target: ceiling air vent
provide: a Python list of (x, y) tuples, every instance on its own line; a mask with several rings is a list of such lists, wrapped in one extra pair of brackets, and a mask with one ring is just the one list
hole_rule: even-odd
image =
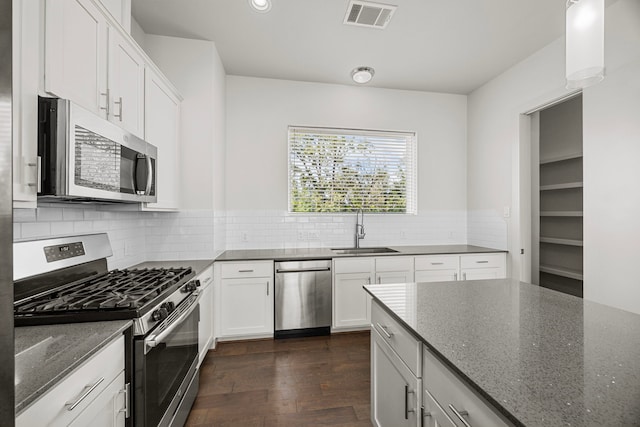
[(385, 29), (397, 7), (397, 6), (378, 3), (368, 2), (355, 0), (351, 0), (348, 7), (343, 24), (361, 26), (380, 29)]

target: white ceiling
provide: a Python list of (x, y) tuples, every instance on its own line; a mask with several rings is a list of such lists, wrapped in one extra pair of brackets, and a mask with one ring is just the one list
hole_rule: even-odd
[(385, 30), (343, 25), (349, 0), (273, 0), (271, 12), (259, 13), (252, 10), (247, 0), (133, 0), (133, 15), (146, 33), (214, 41), (227, 74), (235, 75), (355, 85), (350, 79), (350, 71), (357, 66), (372, 66), (377, 73), (369, 86), (389, 88), (466, 94), (562, 35), (564, 30), (565, 0), (382, 0), (399, 7)]

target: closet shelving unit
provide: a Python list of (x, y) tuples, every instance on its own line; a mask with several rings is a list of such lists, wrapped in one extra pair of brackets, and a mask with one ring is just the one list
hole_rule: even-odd
[(539, 213), (539, 236), (535, 239), (539, 244), (538, 261), (539, 285), (581, 297), (583, 292), (583, 192), (582, 121), (582, 97), (578, 96), (540, 112), (539, 121), (539, 181), (537, 190)]

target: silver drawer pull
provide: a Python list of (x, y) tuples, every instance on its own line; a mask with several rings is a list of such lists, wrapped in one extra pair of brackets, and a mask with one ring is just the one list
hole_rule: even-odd
[(130, 417), (130, 407), (129, 403), (130, 393), (130, 383), (126, 383), (124, 388), (118, 392), (124, 394), (124, 408), (120, 409), (118, 413), (124, 413), (125, 415), (125, 419)]
[(445, 263), (441, 262), (431, 262), (431, 265), (442, 265)]
[(409, 409), (409, 401), (408, 403), (409, 397), (408, 399), (409, 394), (413, 394), (415, 392), (413, 391), (409, 391), (408, 386), (409, 385), (405, 385), (405, 420), (409, 420), (409, 413), (415, 412), (415, 409)]
[(252, 269), (247, 269), (245, 270), (238, 270), (239, 273), (251, 273), (255, 271)]
[(393, 335), (393, 333), (388, 332), (387, 329), (388, 328), (387, 326), (383, 326), (379, 323), (377, 323), (378, 328), (386, 335), (388, 339), (391, 339)]
[(68, 411), (72, 411), (95, 389), (104, 381), (104, 377), (103, 376), (92, 385), (86, 385), (81, 393), (80, 397), (74, 402), (69, 402), (65, 403), (65, 407), (66, 407)]
[(469, 415), (468, 411), (459, 411), (451, 404), (448, 405), (448, 406), (464, 425), (466, 427), (471, 427), (471, 426), (466, 420), (464, 417)]
[(476, 261), (476, 263), (487, 263), (490, 261), (486, 260), (481, 260), (483, 261)]
[(211, 281), (212, 279), (212, 277), (210, 276), (206, 278), (203, 281), (204, 285), (205, 284)]
[(121, 96), (120, 98), (119, 96), (118, 101), (114, 101), (114, 105), (115, 104), (119, 105), (119, 114), (113, 114), (114, 117), (118, 118), (121, 123), (123, 119), (123, 100)]

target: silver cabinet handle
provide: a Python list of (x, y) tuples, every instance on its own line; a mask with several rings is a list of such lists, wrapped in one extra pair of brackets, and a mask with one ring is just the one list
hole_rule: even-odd
[(471, 426), (466, 420), (464, 417), (469, 415), (468, 411), (459, 411), (451, 404), (448, 405), (448, 406), (464, 425), (466, 427), (471, 427)]
[(110, 99), (109, 93), (109, 89), (107, 89), (106, 92), (102, 92), (101, 91), (100, 96), (105, 96), (106, 99), (105, 104), (107, 106), (103, 107), (100, 106), (99, 109), (107, 111), (106, 112), (107, 117), (110, 113), (109, 104), (109, 97)]
[(442, 265), (445, 263), (441, 262), (431, 262), (431, 265)]
[(119, 393), (123, 393), (124, 395), (124, 408), (120, 409), (118, 413), (123, 413), (125, 414), (125, 418), (129, 418), (130, 414), (130, 407), (129, 403), (130, 393), (130, 383), (126, 383), (125, 388), (119, 391)]
[(117, 117), (121, 123), (122, 121), (123, 115), (122, 117), (123, 109), (123, 100), (121, 96), (120, 98), (119, 96), (118, 101), (114, 101), (114, 105), (115, 104), (119, 105), (119, 114), (115, 114), (114, 112), (114, 117)]
[(78, 398), (73, 402), (69, 402), (65, 403), (65, 406), (68, 411), (72, 411), (95, 389), (103, 382), (105, 378), (101, 376), (101, 378), (97, 380), (94, 384), (85, 386), (79, 398)]
[(369, 284), (370, 286), (371, 282), (371, 277), (368, 277), (367, 280), (367, 284)]
[[(30, 168), (34, 168), (35, 174), (35, 182), (27, 182), (27, 186), (30, 187), (38, 187), (38, 179), (39, 175), (38, 170), (38, 166), (40, 162), (40, 156), (38, 156), (38, 160), (36, 163), (30, 162), (26, 163), (26, 166)], [(25, 176), (25, 180), (27, 180), (26, 174), (24, 174)]]
[(245, 270), (238, 270), (239, 273), (251, 273), (255, 271), (252, 269), (247, 269)]
[(458, 272), (454, 273), (454, 280), (457, 281), (458, 279), (458, 273), (456, 273)]
[(269, 283), (267, 280), (266, 284), (267, 296), (269, 296)]
[(388, 337), (386, 338), (391, 339), (393, 335), (393, 333), (388, 332), (387, 329), (389, 327), (385, 326), (384, 326), (379, 323), (377, 323), (378, 328), (380, 329), (382, 333), (383, 333)]
[(211, 276), (207, 277), (207, 278), (203, 280), (204, 285), (205, 284), (211, 281), (212, 279), (212, 277)]
[(481, 263), (481, 264), (490, 262), (487, 260), (482, 260), (480, 261), (476, 261), (476, 263)]
[(381, 284), (381, 276), (378, 276), (377, 279), (377, 283), (380, 284)]
[(415, 409), (409, 409), (408, 396), (409, 394), (413, 394), (415, 392), (413, 391), (409, 391), (408, 386), (409, 385), (405, 385), (405, 420), (408, 420), (409, 418), (409, 413), (414, 412), (415, 412)]
[(37, 160), (36, 167), (37, 168), (36, 173), (36, 180), (37, 192), (41, 192), (42, 190), (41, 186), (42, 184), (42, 158), (41, 156), (37, 156)]
[(465, 271), (463, 274), (463, 280), (467, 280), (467, 275)]

